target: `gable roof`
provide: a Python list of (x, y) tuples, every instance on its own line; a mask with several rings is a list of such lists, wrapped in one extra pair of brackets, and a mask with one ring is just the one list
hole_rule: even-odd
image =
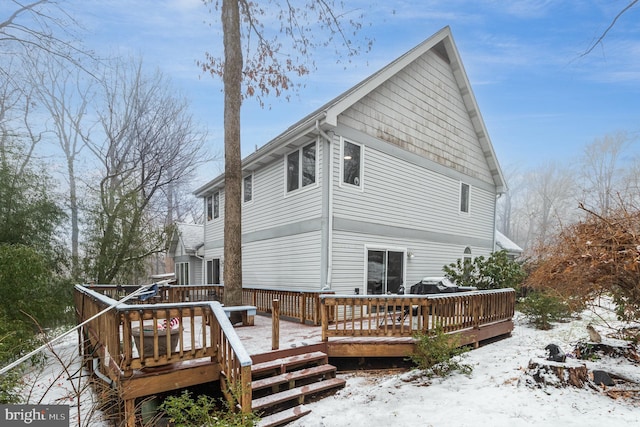
[(169, 250), (170, 253), (175, 253), (177, 249), (177, 245), (181, 242), (187, 254), (195, 254), (199, 248), (204, 245), (204, 230), (203, 225), (197, 224), (175, 223), (175, 229), (172, 235)]
[[(480, 144), (498, 193), (506, 192), (507, 186), (490, 139), (450, 30), (447, 26), (386, 66), (305, 117), (290, 127), (281, 134), (242, 160), (243, 170), (255, 170), (290, 151), (296, 140), (302, 140), (297, 146), (307, 142), (320, 133), (338, 125), (338, 116), (431, 49), (434, 50), (449, 63), (476, 135)], [(201, 197), (215, 188), (221, 187), (225, 181), (223, 174), (197, 189), (194, 194)]]

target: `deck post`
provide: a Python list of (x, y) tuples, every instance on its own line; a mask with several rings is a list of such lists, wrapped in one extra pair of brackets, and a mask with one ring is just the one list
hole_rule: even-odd
[(124, 403), (124, 412), (125, 422), (127, 427), (136, 427), (135, 406), (135, 399), (127, 399)]
[(299, 305), (300, 309), (300, 321), (303, 325), (304, 324), (306, 320), (306, 299), (305, 294), (301, 292), (299, 295), (300, 301)]
[(328, 336), (327, 332), (328, 328), (328, 321), (326, 301), (325, 299), (321, 297), (320, 300), (320, 312), (321, 316), (322, 338), (322, 342), (327, 342), (328, 340)]
[(251, 365), (241, 367), (241, 403), (240, 401), (241, 408), (242, 413), (248, 413), (252, 412), (252, 382)]
[(272, 350), (279, 350), (279, 312), (280, 314), (279, 305), (279, 299), (273, 299), (272, 304)]

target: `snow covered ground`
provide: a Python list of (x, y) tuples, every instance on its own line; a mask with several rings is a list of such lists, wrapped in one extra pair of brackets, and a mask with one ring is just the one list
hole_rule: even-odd
[[(612, 320), (611, 313), (586, 311), (581, 318), (570, 323), (557, 323), (551, 331), (539, 331), (528, 325), (522, 315), (516, 313), (515, 321), (516, 327), (511, 337), (484, 346), (465, 354), (464, 361), (474, 367), (470, 377), (458, 373), (444, 379), (427, 380), (416, 376), (415, 371), (374, 372), (360, 371), (338, 374), (347, 380), (347, 386), (335, 394), (317, 402), (307, 404), (312, 413), (289, 425), (299, 427), (365, 426), (369, 424), (404, 427), (409, 426), (510, 426), (640, 426), (640, 406), (637, 401), (610, 398), (603, 393), (587, 387), (580, 389), (572, 388), (532, 387), (526, 383), (531, 379), (526, 370), (531, 358), (546, 358), (545, 347), (551, 343), (557, 344), (566, 352), (572, 350), (575, 342), (588, 340), (586, 325), (592, 323), (603, 337), (603, 342), (614, 341), (605, 337), (609, 331), (604, 320)], [(99, 413), (93, 413), (94, 395), (84, 391), (79, 418), (75, 389), (85, 387), (87, 378), (81, 376), (75, 354), (78, 346), (73, 334), (55, 347), (69, 368), (67, 374), (60, 375), (60, 364), (52, 362), (39, 376), (34, 374), (27, 378), (31, 395), (29, 403), (70, 404), (71, 426), (106, 426), (111, 424), (99, 421)], [(606, 370), (640, 382), (640, 367), (625, 360), (606, 358), (586, 364), (590, 370), (601, 366)]]
[[(547, 358), (545, 347), (552, 342), (559, 345), (564, 352), (569, 352), (577, 341), (588, 341), (587, 324), (592, 323), (601, 334), (605, 343), (608, 339), (604, 337), (608, 331), (602, 318), (587, 310), (581, 318), (570, 323), (555, 324), (551, 331), (539, 331), (528, 325), (522, 315), (516, 312), (515, 329), (511, 337), (484, 346), (465, 354), (464, 361), (474, 367), (470, 377), (458, 373), (443, 379), (434, 379), (427, 385), (425, 379), (417, 379), (414, 371), (384, 375), (359, 372), (340, 375), (348, 381), (346, 387), (334, 395), (306, 406), (313, 412), (290, 425), (300, 427), (381, 425), (386, 426), (475, 426), (509, 427), (526, 426), (640, 426), (640, 406), (631, 401), (620, 399), (615, 400), (598, 391), (588, 388), (536, 388), (527, 385), (527, 366), (531, 358)], [(640, 381), (640, 367), (624, 360), (604, 358), (600, 361), (586, 363), (590, 370), (599, 367)], [(613, 316), (599, 311), (605, 319)]]

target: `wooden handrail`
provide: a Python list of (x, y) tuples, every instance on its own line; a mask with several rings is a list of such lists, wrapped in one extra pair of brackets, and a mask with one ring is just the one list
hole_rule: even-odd
[[(219, 302), (189, 302), (146, 304), (120, 304), (105, 294), (106, 287), (87, 288), (76, 284), (74, 296), (77, 318), (79, 323), (110, 306), (115, 306), (85, 326), (83, 344), (85, 357), (94, 357), (93, 351), (103, 360), (107, 375), (115, 380), (132, 375), (135, 369), (158, 366), (209, 357), (220, 365), (225, 379), (223, 391), (229, 399), (237, 399), (243, 411), (251, 412), (251, 359), (222, 308)], [(171, 330), (171, 319), (177, 319), (177, 327)], [(160, 326), (165, 320), (167, 325), (165, 329)]]
[[(320, 295), (334, 295), (334, 291), (308, 290), (286, 290), (266, 287), (251, 286), (242, 288), (242, 304), (256, 306), (258, 312), (270, 314), (272, 301), (277, 298), (280, 302), (281, 316), (296, 319), (302, 323), (321, 324), (320, 301)], [(144, 303), (168, 303), (191, 302), (224, 301), (224, 286), (217, 284), (207, 285), (160, 285), (158, 295)], [(114, 299), (129, 294), (140, 287), (134, 286), (108, 285), (90, 285), (92, 290)]]
[(232, 325), (226, 315), (221, 305), (217, 302), (212, 302), (210, 306), (215, 319), (212, 337), (213, 346), (218, 349), (217, 356), (217, 360), (221, 367), (221, 373), (225, 378), (226, 381), (221, 381), (221, 387), (224, 394), (228, 401), (232, 404), (238, 403), (243, 412), (251, 412), (251, 402), (252, 398), (251, 383), (251, 370), (252, 360), (235, 331)]
[(327, 342), (330, 337), (410, 337), (419, 332), (425, 333), (440, 325), (445, 332), (455, 332), (513, 318), (515, 308), (515, 290), (505, 289), (448, 294), (428, 295), (371, 295), (353, 296), (321, 295), (320, 300), (322, 327), (322, 340)]

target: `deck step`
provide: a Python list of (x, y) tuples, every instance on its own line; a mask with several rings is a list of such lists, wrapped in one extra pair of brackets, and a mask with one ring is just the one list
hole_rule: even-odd
[(252, 409), (255, 411), (259, 411), (266, 408), (271, 407), (294, 400), (297, 400), (299, 404), (303, 404), (305, 396), (311, 395), (323, 391), (331, 389), (343, 387), (346, 382), (344, 379), (336, 378), (329, 379), (272, 394), (268, 396), (256, 399), (252, 401)]
[(253, 376), (265, 373), (274, 372), (277, 374), (281, 374), (291, 370), (293, 368), (312, 363), (316, 363), (320, 364), (327, 363), (328, 357), (326, 353), (318, 351), (277, 359), (252, 365), (251, 370)]
[(274, 427), (279, 426), (284, 424), (298, 419), (312, 412), (303, 405), (299, 405), (292, 408), (287, 409), (283, 411), (261, 418), (257, 425), (259, 427)]
[(276, 387), (282, 384), (290, 383), (294, 383), (299, 380), (308, 379), (315, 377), (326, 377), (328, 376), (335, 377), (336, 367), (328, 364), (321, 365), (294, 371), (287, 372), (272, 377), (268, 377), (252, 381), (252, 390), (255, 391), (271, 387)]

